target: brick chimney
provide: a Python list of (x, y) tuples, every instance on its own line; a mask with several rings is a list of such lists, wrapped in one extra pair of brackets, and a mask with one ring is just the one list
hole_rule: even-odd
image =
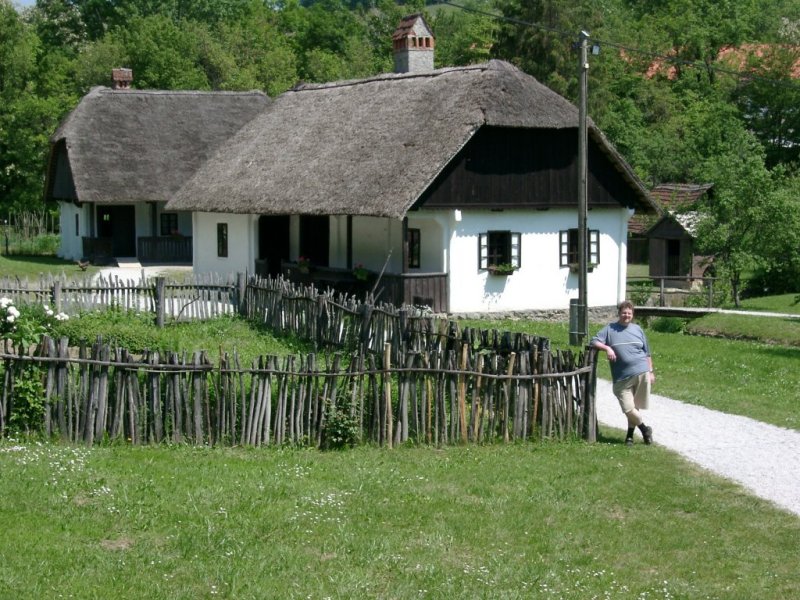
[(128, 68), (114, 68), (112, 71), (112, 89), (116, 90), (125, 89), (129, 89), (132, 79), (133, 79), (132, 70)]
[(434, 67), (434, 54), (435, 40), (429, 27), (421, 14), (415, 14), (403, 17), (392, 36), (395, 69), (395, 73), (409, 73), (431, 71)]

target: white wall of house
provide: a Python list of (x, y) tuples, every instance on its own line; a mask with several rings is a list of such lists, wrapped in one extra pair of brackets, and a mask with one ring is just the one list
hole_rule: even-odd
[[(60, 202), (60, 244), (58, 256), (67, 260), (80, 260), (83, 256), (82, 237), (90, 235), (89, 228), (90, 204), (84, 204), (79, 207), (71, 202)], [(77, 218), (77, 231), (76, 228), (76, 216)]]
[[(570, 299), (578, 297), (578, 274), (570, 272), (569, 267), (560, 267), (559, 231), (577, 227), (577, 213), (567, 210), (531, 211), (508, 211), (503, 212), (483, 211), (462, 211), (460, 222), (456, 220), (456, 211), (440, 216), (436, 220), (449, 225), (450, 285), (450, 307), (452, 312), (492, 312), (537, 309), (568, 309)], [(625, 260), (628, 210), (620, 209), (593, 209), (588, 216), (588, 228), (600, 230), (600, 264), (587, 276), (588, 302), (590, 306), (613, 306), (624, 298), (626, 265)], [(511, 275), (503, 276), (493, 275), (479, 269), (478, 243), (479, 235), (491, 230), (521, 232), (521, 267)]]
[[(201, 213), (193, 214), (193, 270), (197, 273), (215, 272), (219, 273), (242, 272), (253, 273), (255, 266), (255, 260), (257, 252), (257, 216), (220, 213)], [(217, 226), (220, 222), (227, 224), (228, 234), (228, 257), (218, 257), (217, 234)]]
[[(560, 264), (560, 231), (577, 227), (577, 214), (569, 210), (527, 211), (441, 211), (411, 212), (408, 227), (421, 229), (421, 268), (416, 272), (449, 272), (451, 312), (488, 312), (557, 309), (568, 309), (570, 299), (578, 297), (578, 275)], [(196, 272), (252, 272), (257, 252), (258, 216), (215, 213), (195, 213), (193, 219), (194, 268)], [(588, 228), (600, 230), (600, 262), (587, 277), (589, 306), (613, 306), (625, 298), (627, 224), (630, 214), (626, 208), (593, 209), (588, 215)], [(353, 220), (353, 264), (362, 263), (370, 270), (381, 271), (389, 248), (393, 250), (386, 272), (400, 273), (402, 258), (402, 223), (398, 220), (357, 216)], [(498, 276), (479, 269), (478, 243), (479, 235), (491, 230), (517, 232), (521, 234), (521, 267), (511, 275)], [(330, 267), (346, 268), (346, 217), (332, 217), (330, 221)], [(228, 223), (228, 257), (217, 257), (217, 223)], [(291, 219), (291, 252), (293, 260), (297, 258), (298, 218)]]

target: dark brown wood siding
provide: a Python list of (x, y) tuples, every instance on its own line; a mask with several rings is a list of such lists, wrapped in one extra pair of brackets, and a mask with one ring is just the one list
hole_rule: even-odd
[[(577, 131), (573, 129), (566, 130), (544, 129), (539, 130), (484, 127), (468, 143), (421, 197), (417, 207), (434, 208), (534, 208), (577, 207)], [(621, 206), (636, 207), (640, 202), (636, 192), (594, 141), (590, 137), (588, 163), (588, 194), (590, 207)]]

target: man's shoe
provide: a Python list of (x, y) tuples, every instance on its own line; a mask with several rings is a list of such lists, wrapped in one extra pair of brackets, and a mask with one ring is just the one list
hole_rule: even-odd
[(643, 439), (645, 444), (648, 445), (652, 444), (652, 428), (648, 426), (646, 426), (642, 432)]
[(633, 446), (634, 442), (633, 438), (631, 437), (626, 437), (625, 442), (626, 446)]

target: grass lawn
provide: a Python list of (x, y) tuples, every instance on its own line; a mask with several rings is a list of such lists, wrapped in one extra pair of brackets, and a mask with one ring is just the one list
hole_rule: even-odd
[(800, 574), (794, 558), (800, 553), (800, 519), (775, 509), (729, 483), (699, 471), (659, 446), (627, 448), (617, 440), (590, 445), (580, 443), (503, 445), (465, 448), (400, 448), (390, 451), (366, 447), (348, 451), (209, 449), (184, 447), (110, 447), (89, 449), (8, 441), (0, 443), (0, 531), (0, 597), (18, 599), (63, 598), (254, 598), (520, 598), (800, 598)]
[[(186, 598), (337, 598), (466, 598), (779, 599), (800, 597), (800, 575), (795, 558), (800, 552), (800, 520), (695, 467), (659, 446), (625, 448), (620, 431), (602, 428), (599, 442), (532, 443), (470, 447), (378, 449), (366, 446), (343, 452), (290, 449), (196, 448), (183, 446), (84, 448), (22, 440), (0, 440), (0, 598)], [(800, 347), (647, 329), (658, 375), (656, 393), (800, 429)], [(171, 327), (154, 334), (148, 317), (137, 318), (112, 312), (65, 322), (75, 335), (115, 337), (129, 345), (208, 350), (214, 361), (220, 347), (239, 350), (245, 361), (260, 353), (298, 352), (304, 349), (231, 318)], [(567, 324), (517, 320), (473, 322), (476, 326), (525, 331), (550, 337), (554, 349), (568, 348)], [(609, 378), (607, 363), (601, 360), (599, 376)], [(726, 332), (734, 326), (723, 321), (713, 325)]]
[(89, 266), (84, 273), (74, 261), (65, 260), (51, 256), (8, 256), (2, 255), (0, 259), (0, 276), (4, 276), (34, 279), (47, 274), (59, 275), (63, 273), (70, 277), (79, 277), (96, 273), (101, 268), (94, 266)]

